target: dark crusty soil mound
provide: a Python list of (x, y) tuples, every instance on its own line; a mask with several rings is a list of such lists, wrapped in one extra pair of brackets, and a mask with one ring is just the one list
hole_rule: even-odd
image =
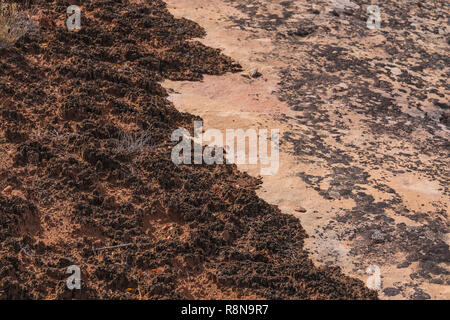
[[(39, 27), (19, 41), (14, 47), (0, 50), (0, 156), (0, 299), (159, 299), (164, 298), (187, 299), (254, 298), (301, 299), (374, 299), (378, 294), (367, 289), (361, 281), (344, 276), (337, 267), (316, 268), (303, 248), (305, 233), (298, 220), (279, 211), (256, 196), (255, 190), (260, 182), (229, 165), (175, 166), (171, 160), (170, 133), (178, 127), (192, 128), (193, 115), (179, 113), (166, 98), (166, 90), (158, 83), (164, 79), (200, 80), (203, 74), (218, 74), (240, 70), (240, 66), (219, 52), (190, 39), (204, 35), (203, 29), (193, 22), (172, 17), (161, 0), (141, 1), (112, 0), (82, 1), (82, 31), (70, 32), (65, 28), (66, 10), (72, 1), (34, 1)], [(66, 268), (78, 264), (82, 273), (82, 289), (70, 291), (66, 287)]]

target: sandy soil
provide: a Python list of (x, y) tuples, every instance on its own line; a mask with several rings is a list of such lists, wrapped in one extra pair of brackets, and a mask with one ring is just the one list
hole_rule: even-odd
[[(450, 299), (449, 207), (449, 184), (448, 61), (448, 8), (442, 0), (431, 3), (392, 1), (382, 4), (382, 29), (369, 31), (366, 26), (368, 1), (355, 1), (359, 6), (341, 12), (329, 1), (207, 0), (168, 0), (169, 10), (177, 17), (184, 17), (197, 22), (207, 31), (207, 36), (200, 41), (208, 46), (219, 48), (242, 65), (245, 72), (220, 76), (206, 76), (202, 82), (181, 82), (165, 81), (163, 86), (171, 90), (170, 98), (179, 110), (199, 115), (204, 119), (205, 127), (224, 130), (228, 128), (278, 128), (282, 133), (280, 169), (276, 175), (262, 177), (263, 185), (257, 192), (264, 200), (299, 218), (309, 236), (306, 245), (316, 263), (341, 266), (346, 273), (366, 281), (369, 276), (365, 271), (370, 264), (381, 268), (382, 287), (379, 294), (386, 299)], [(254, 177), (259, 174), (258, 166), (239, 166)], [(256, 68), (262, 73), (262, 77), (254, 79), (247, 76), (249, 71)]]

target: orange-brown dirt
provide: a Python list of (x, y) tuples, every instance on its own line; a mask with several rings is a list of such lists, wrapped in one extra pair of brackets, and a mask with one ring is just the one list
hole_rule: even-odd
[[(171, 146), (170, 135), (178, 126), (192, 129), (193, 115), (177, 112), (160, 83), (163, 79), (199, 81), (204, 74), (215, 75), (240, 71), (240, 65), (216, 50), (190, 39), (205, 36), (204, 29), (190, 20), (173, 18), (161, 0), (143, 1), (82, 1), (82, 30), (70, 33), (65, 26), (67, 5), (81, 1), (37, 1), (33, 2), (37, 29), (22, 38), (13, 47), (0, 49), (0, 299), (160, 299), (164, 298), (191, 299), (251, 298), (258, 299), (376, 299), (378, 293), (367, 289), (362, 281), (344, 275), (339, 268), (330, 266), (316, 267), (303, 247), (306, 234), (297, 218), (281, 213), (279, 209), (259, 198), (255, 193), (261, 181), (239, 171), (232, 165), (174, 165), (170, 157)], [(67, 268), (70, 264), (81, 267), (82, 290), (66, 289)]]

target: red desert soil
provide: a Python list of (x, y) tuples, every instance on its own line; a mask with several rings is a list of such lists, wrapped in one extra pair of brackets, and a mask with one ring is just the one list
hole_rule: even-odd
[[(378, 293), (367, 289), (362, 281), (346, 276), (335, 266), (316, 267), (303, 247), (306, 234), (297, 218), (281, 213), (278, 208), (260, 199), (255, 192), (261, 182), (231, 165), (176, 166), (172, 163), (170, 135), (178, 127), (192, 128), (194, 116), (179, 112), (167, 98), (167, 92), (159, 83), (164, 80), (201, 80), (204, 74), (217, 75), (241, 70), (239, 65), (216, 50), (190, 39), (205, 36), (204, 29), (190, 20), (173, 18), (162, 0), (142, 1), (82, 1), (82, 30), (70, 33), (65, 26), (67, 1), (34, 1), (39, 28), (19, 41), (14, 47), (0, 50), (0, 191), (0, 299), (66, 299), (77, 298), (100, 299), (215, 299), (234, 298), (273, 299), (376, 299)], [(66, 268), (71, 265), (81, 266), (83, 289), (70, 291), (66, 287)]]

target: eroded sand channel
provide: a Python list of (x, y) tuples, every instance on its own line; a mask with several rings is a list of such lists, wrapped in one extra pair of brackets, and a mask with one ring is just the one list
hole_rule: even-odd
[[(381, 297), (407, 299), (450, 299), (449, 276), (448, 164), (448, 103), (449, 93), (445, 86), (448, 69), (444, 63), (446, 55), (445, 24), (439, 18), (445, 7), (430, 8), (429, 18), (420, 18), (416, 7), (403, 8), (399, 0), (383, 7), (385, 20), (382, 30), (373, 32), (365, 29), (365, 5), (349, 14), (332, 14), (332, 1), (322, 1), (312, 6), (301, 1), (167, 0), (169, 9), (177, 17), (185, 17), (199, 23), (207, 32), (206, 38), (199, 40), (208, 46), (219, 48), (242, 65), (245, 71), (220, 77), (208, 76), (201, 82), (165, 82), (164, 86), (173, 90), (171, 99), (179, 110), (198, 115), (204, 119), (204, 128), (228, 129), (275, 128), (280, 130), (282, 138), (279, 172), (265, 177), (259, 195), (285, 212), (297, 216), (310, 236), (306, 245), (316, 263), (340, 265), (347, 274), (366, 280), (369, 276), (364, 272), (369, 265), (378, 265), (381, 270), (382, 282)], [(244, 76), (255, 67), (262, 73), (262, 77), (255, 79)], [(258, 167), (240, 166), (254, 176), (259, 174)], [(418, 16), (415, 22), (409, 22), (407, 16)], [(420, 29), (409, 29), (414, 24), (426, 27)]]

